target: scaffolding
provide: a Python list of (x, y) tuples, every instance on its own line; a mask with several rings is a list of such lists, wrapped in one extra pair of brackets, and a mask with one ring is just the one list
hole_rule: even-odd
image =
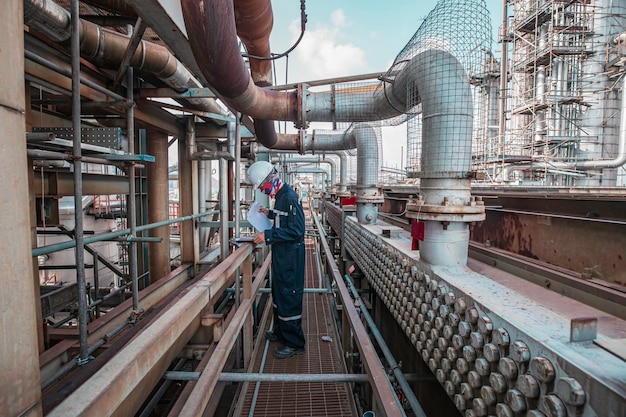
[[(624, 3), (601, 0), (511, 0), (506, 3), (514, 14), (503, 23), (500, 33), (505, 63), (508, 67), (506, 89), (500, 93), (504, 100), (505, 123), (498, 136), (491, 145), (483, 147), (486, 153), (474, 158), (492, 164), (491, 175), (506, 181), (554, 185), (580, 185), (592, 178), (611, 178), (614, 174), (567, 169), (552, 169), (551, 164), (575, 164), (580, 161), (610, 159), (614, 158), (619, 136), (619, 108), (621, 94), (616, 86), (623, 73), (617, 66), (621, 61), (619, 47), (613, 40), (624, 31)], [(530, 170), (527, 164), (539, 163)], [(509, 54), (505, 44), (511, 45)]]

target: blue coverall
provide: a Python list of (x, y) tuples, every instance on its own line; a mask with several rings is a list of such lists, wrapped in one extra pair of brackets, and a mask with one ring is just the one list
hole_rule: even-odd
[(274, 333), (283, 340), (286, 346), (297, 349), (305, 347), (305, 340), (302, 328), (302, 306), (305, 270), (305, 248), (304, 243), (305, 223), (303, 210), (297, 194), (288, 184), (283, 184), (275, 197), (274, 209), (269, 211), (268, 218), (273, 219), (274, 223), (272, 228), (265, 231), (265, 243), (272, 246), (272, 293), (274, 304)]

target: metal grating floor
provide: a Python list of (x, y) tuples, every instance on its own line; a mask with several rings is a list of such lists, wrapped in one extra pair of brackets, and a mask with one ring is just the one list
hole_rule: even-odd
[[(245, 396), (240, 416), (297, 417), (311, 416), (320, 417), (324, 416), (333, 417), (353, 416), (351, 390), (348, 383), (273, 383), (262, 382), (260, 387), (252, 415), (250, 411), (256, 383), (251, 383), (242, 395)], [(303, 328), (306, 339), (306, 354), (286, 359), (275, 359), (272, 354), (274, 349), (280, 346), (279, 343), (270, 343), (266, 356), (263, 373), (309, 374), (332, 373), (345, 373), (340, 350), (336, 337), (337, 333), (330, 302), (328, 294), (305, 293), (303, 303)], [(305, 241), (306, 245), (306, 257), (305, 288), (315, 288), (320, 284), (315, 263), (315, 244), (312, 238), (307, 237)], [(262, 352), (258, 353), (253, 372), (258, 372), (263, 358)], [(327, 342), (320, 339), (326, 335), (332, 337), (332, 342)], [(266, 346), (262, 343), (260, 349)], [(307, 228), (312, 227), (308, 223)]]

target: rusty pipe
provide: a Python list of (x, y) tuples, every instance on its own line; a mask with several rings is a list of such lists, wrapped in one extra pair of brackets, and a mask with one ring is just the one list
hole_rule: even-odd
[[(153, 73), (169, 86), (178, 90), (185, 90), (189, 88), (198, 88), (203, 86), (193, 76), (165, 47), (145, 41), (141, 41), (131, 59), (130, 65), (141, 70)], [(80, 18), (79, 30), (81, 54), (104, 68), (117, 69), (124, 58), (129, 39), (126, 35), (106, 29)], [(24, 23), (37, 32), (44, 34), (57, 42), (68, 42), (71, 36), (70, 26), (71, 17), (68, 11), (52, 1), (34, 0), (24, 0)], [(205, 111), (224, 115), (222, 108), (212, 99), (187, 99), (186, 101)]]
[[(80, 46), (82, 55), (104, 68), (117, 69), (119, 64), (124, 58), (129, 39), (126, 35), (103, 28), (91, 22), (81, 19)], [(177, 61), (164, 46), (146, 42), (141, 40), (130, 60), (131, 67), (153, 73), (160, 78), (170, 78), (177, 71)]]
[[(237, 34), (246, 47), (249, 56), (270, 57), (271, 53), (269, 41), (269, 37), (273, 26), (273, 14), (270, 0), (234, 0), (235, 21)], [(273, 81), (271, 72), (272, 68), (271, 61), (267, 60), (260, 60), (250, 57), (250, 71), (255, 84), (264, 87), (272, 85)]]
[[(248, 55), (264, 57), (270, 57), (271, 53), (269, 38), (273, 25), (273, 14), (270, 0), (234, 0), (235, 21), (237, 34), (246, 47)], [(272, 68), (271, 61), (255, 59), (250, 57), (250, 74), (256, 86), (267, 87), (273, 85)], [(273, 121), (271, 120), (254, 118), (254, 124), (255, 134), (263, 143), (276, 144), (277, 137)]]
[(120, 14), (126, 17), (137, 19), (137, 15), (135, 11), (131, 6), (126, 3), (126, 0), (81, 0), (85, 3), (116, 14)]
[[(265, 146), (271, 148), (275, 146), (278, 141), (272, 120), (282, 120), (287, 114), (289, 119), (295, 120), (297, 115), (296, 94), (292, 92), (286, 93), (277, 92), (258, 87), (249, 73), (239, 52), (234, 5), (232, 0), (220, 0), (208, 2), (200, 2), (193, 0), (182, 0), (181, 5), (191, 47), (197, 61), (209, 83), (217, 90), (226, 102), (243, 113), (255, 118), (255, 133), (260, 142)], [(244, 30), (244, 36), (248, 37), (256, 33), (263, 33), (271, 29), (271, 23), (259, 24), (255, 30)], [(256, 9), (250, 1), (241, 1), (240, 20), (251, 11)], [(264, 16), (271, 12), (271, 7), (260, 8)], [(264, 49), (265, 42), (260, 42), (255, 47)], [(261, 54), (270, 52), (257, 51)], [(264, 83), (259, 77), (259, 83)], [(254, 72), (260, 74), (259, 69)]]

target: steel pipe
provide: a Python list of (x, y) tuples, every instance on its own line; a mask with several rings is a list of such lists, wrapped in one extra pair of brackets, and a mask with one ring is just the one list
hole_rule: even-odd
[[(130, 65), (138, 69), (153, 73), (166, 84), (177, 90), (202, 87), (199, 81), (163, 46), (145, 41), (141, 41), (130, 61)], [(129, 37), (114, 31), (108, 30), (83, 19), (79, 19), (77, 23), (80, 31), (80, 52), (88, 59), (95, 61), (99, 66), (117, 70), (122, 62), (129, 42)], [(70, 37), (71, 17), (67, 10), (50, 0), (24, 0), (24, 23), (30, 26), (31, 30), (46, 34), (53, 40), (59, 42), (66, 42)], [(224, 110), (212, 98), (189, 98), (185, 101), (205, 111), (221, 115), (225, 114)], [(120, 96), (116, 96), (119, 101), (124, 99)], [(217, 124), (224, 123), (216, 119)]]
[[(24, 50), (24, 54), (26, 58), (49, 69), (54, 71), (71, 79), (73, 73), (56, 64), (39, 56), (28, 50)], [(81, 77), (79, 82), (86, 86), (95, 90), (118, 101), (122, 101), (126, 102), (126, 98), (87, 79)]]
[[(218, 381), (223, 382), (289, 382), (320, 383), (336, 383), (340, 382), (353, 383), (369, 383), (369, 378), (367, 374), (291, 374), (247, 373), (230, 373), (222, 372), (219, 376)], [(169, 380), (190, 381), (197, 381), (201, 375), (201, 372), (192, 372), (170, 371), (165, 373), (164, 378)]]
[[(183, 222), (210, 215), (215, 214), (215, 210), (209, 212), (199, 213), (192, 215), (155, 223), (139, 226), (136, 229), (137, 232), (142, 232), (170, 224)], [(72, 241), (64, 242), (45, 246), (33, 249), (32, 254), (33, 257), (49, 253), (51, 253), (75, 247), (76, 243), (73, 239)], [(96, 236), (85, 238), (83, 243), (88, 244), (100, 241), (108, 240), (127, 235), (130, 233), (130, 229), (125, 229), (119, 231), (103, 234)]]

